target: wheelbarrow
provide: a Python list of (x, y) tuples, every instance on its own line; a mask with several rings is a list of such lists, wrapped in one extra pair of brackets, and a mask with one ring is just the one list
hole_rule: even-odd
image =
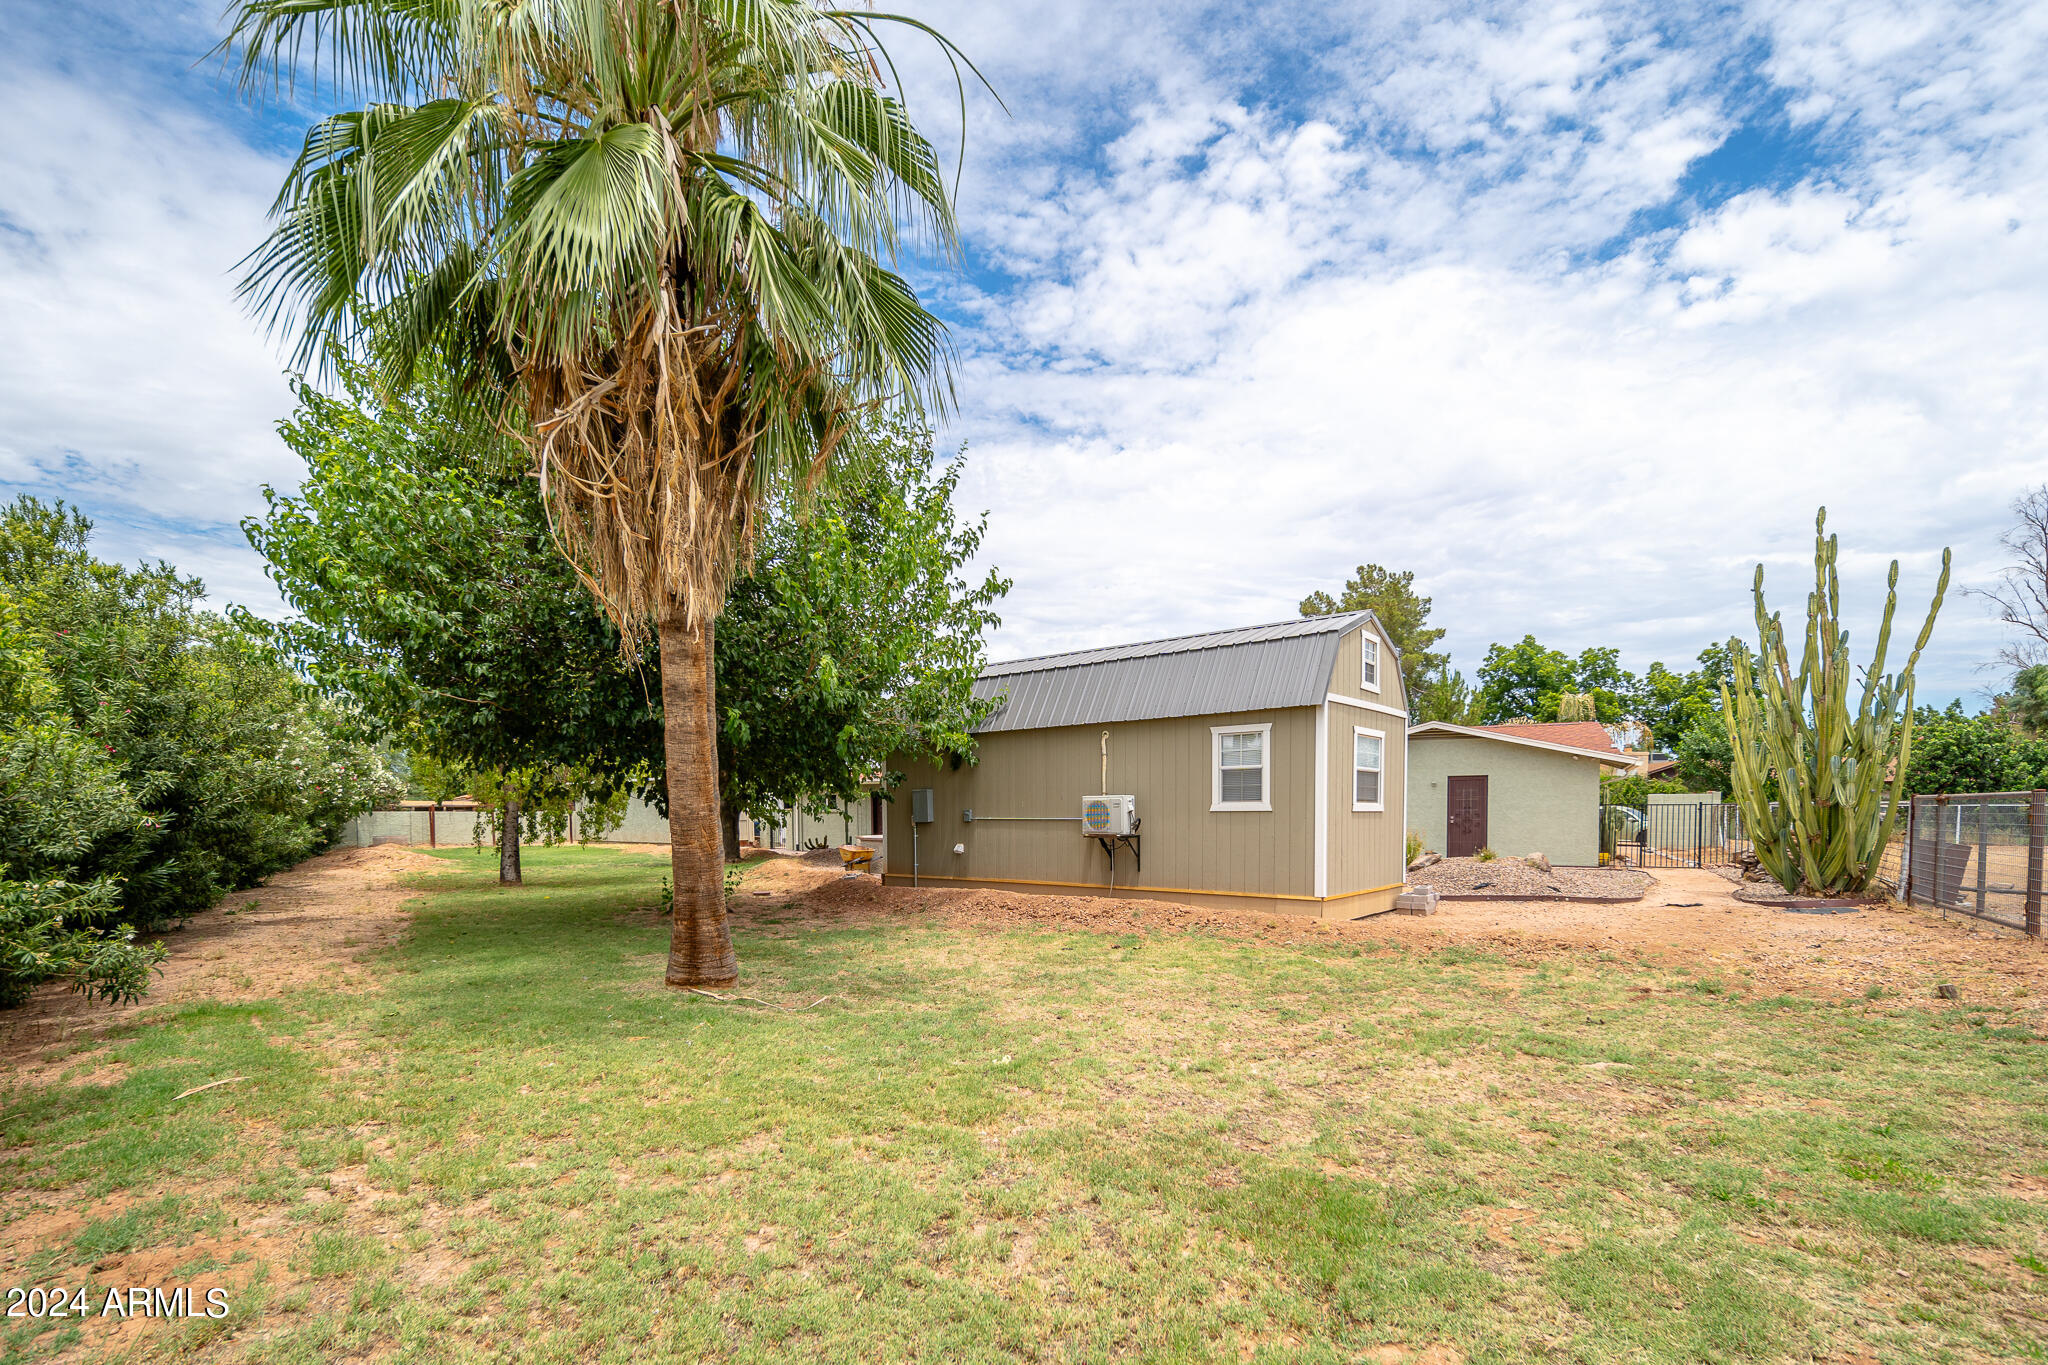
[(837, 850), (847, 873), (852, 874), (871, 871), (875, 850), (871, 847), (859, 844), (841, 845)]

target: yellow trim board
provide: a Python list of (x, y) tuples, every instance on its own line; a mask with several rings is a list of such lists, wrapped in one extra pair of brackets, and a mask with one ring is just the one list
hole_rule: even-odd
[[(1290, 893), (1205, 890), (1201, 889), (1128, 885), (1110, 886), (1104, 883), (1085, 883), (990, 877), (954, 877), (937, 874), (918, 874), (918, 881), (939, 881), (1008, 884), (1083, 889), (1099, 892), (1124, 891), (1231, 897), (1247, 899), (1283, 900), (1325, 903), (1369, 895), (1404, 886), (1403, 882), (1323, 897)], [(889, 873), (885, 876), (904, 878), (899, 884), (909, 885), (909, 873)]]

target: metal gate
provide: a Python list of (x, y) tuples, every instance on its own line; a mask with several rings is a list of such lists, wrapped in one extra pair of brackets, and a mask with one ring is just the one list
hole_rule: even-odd
[(1653, 802), (1644, 804), (1602, 804), (1599, 810), (1599, 847), (1608, 862), (1639, 867), (1704, 867), (1735, 864), (1748, 846), (1738, 805), (1726, 802)]
[(2048, 791), (1917, 796), (1912, 799), (1903, 839), (1902, 899), (2018, 928), (2037, 936), (2042, 932), (2043, 850), (2048, 838)]

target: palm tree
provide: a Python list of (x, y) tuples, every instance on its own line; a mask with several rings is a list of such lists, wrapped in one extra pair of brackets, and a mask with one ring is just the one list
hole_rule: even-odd
[(313, 125), (273, 207), (274, 230), (245, 263), (244, 295), (262, 316), (298, 331), (301, 365), (336, 347), (368, 346), (395, 389), (430, 348), (455, 355), (470, 399), (490, 407), (529, 448), (558, 543), (634, 652), (653, 634), (659, 646), (675, 899), (667, 983), (680, 989), (737, 980), (724, 899), (711, 669), (713, 626), (764, 496), (826, 476), (848, 425), (870, 410), (943, 408), (951, 389), (946, 332), (895, 267), (912, 247), (950, 261), (957, 245), (950, 196), (933, 149), (886, 87), (893, 70), (875, 27), (891, 19), (929, 33), (952, 60), (957, 50), (922, 23), (800, 0), (240, 0), (222, 50), (238, 55), (242, 89), (257, 95), (311, 69), (362, 106)]

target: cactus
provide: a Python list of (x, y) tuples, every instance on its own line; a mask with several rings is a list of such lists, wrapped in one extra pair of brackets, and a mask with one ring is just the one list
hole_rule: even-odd
[[(1733, 749), (1732, 784), (1758, 860), (1787, 890), (1826, 895), (1863, 892), (1875, 870), (1897, 819), (1912, 745), (1913, 669), (1930, 636), (1950, 578), (1950, 552), (1944, 548), (1941, 573), (1924, 623), (1905, 666), (1895, 676), (1883, 673), (1896, 602), (1899, 565), (1894, 559), (1874, 658), (1864, 673), (1860, 699), (1852, 714), (1848, 633), (1841, 628), (1836, 536), (1826, 534), (1824, 507), (1816, 518), (1815, 587), (1809, 598), (1805, 648), (1797, 675), (1790, 668), (1780, 616), (1766, 612), (1761, 563), (1756, 570), (1753, 589), (1760, 650), (1754, 660), (1740, 639), (1729, 642), (1734, 686), (1722, 685), (1723, 714)], [(1769, 790), (1774, 777), (1780, 798), (1773, 806)]]

